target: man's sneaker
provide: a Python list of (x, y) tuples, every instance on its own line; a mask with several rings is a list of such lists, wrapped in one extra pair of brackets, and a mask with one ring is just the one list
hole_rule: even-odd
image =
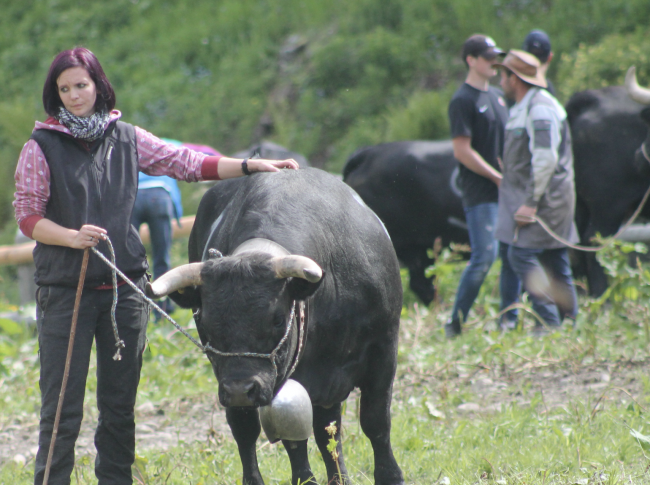
[(447, 338), (448, 339), (452, 339), (460, 335), (461, 335), (461, 328), (460, 321), (451, 321), (447, 323), (446, 323), (444, 329), (445, 327), (445, 334)]

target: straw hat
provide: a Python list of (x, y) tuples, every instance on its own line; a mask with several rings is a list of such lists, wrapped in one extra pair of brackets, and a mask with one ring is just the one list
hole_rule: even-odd
[(522, 80), (530, 84), (544, 88), (547, 88), (547, 82), (539, 68), (540, 64), (539, 60), (533, 55), (523, 51), (512, 49), (508, 53), (502, 62), (493, 65), (507, 68)]

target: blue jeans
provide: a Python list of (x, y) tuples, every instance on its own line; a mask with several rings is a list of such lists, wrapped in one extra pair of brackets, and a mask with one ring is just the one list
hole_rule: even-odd
[[(569, 318), (575, 320), (578, 310), (577, 296), (573, 282), (567, 248), (551, 249), (533, 249), (510, 246), (508, 252), (508, 258), (513, 269), (521, 280), (532, 301), (532, 307), (549, 326), (560, 326), (564, 318)], [(529, 277), (535, 274), (539, 275), (535, 279)]]
[[(501, 298), (500, 311), (514, 303), (518, 302), (521, 291), (521, 281), (515, 272), (511, 265), (508, 256), (508, 252), (510, 247), (507, 243), (499, 242), (499, 256), (502, 262), (502, 265), (499, 284)], [(518, 309), (512, 309), (501, 316), (501, 321), (505, 321), (516, 322), (518, 315)]]
[(474, 206), (464, 208), (469, 234), (471, 249), (471, 256), (466, 268), (462, 274), (451, 316), (451, 323), (466, 321), (469, 312), (479, 292), (480, 288), (496, 257), (498, 246), (494, 236), (496, 227), (498, 203), (485, 203)]
[(162, 187), (153, 187), (155, 188), (140, 189), (138, 191), (132, 215), (132, 224), (138, 231), (141, 224), (146, 223), (149, 227), (153, 257), (153, 270), (154, 280), (171, 269), (170, 254), (172, 242), (172, 230), (173, 204), (169, 193)]

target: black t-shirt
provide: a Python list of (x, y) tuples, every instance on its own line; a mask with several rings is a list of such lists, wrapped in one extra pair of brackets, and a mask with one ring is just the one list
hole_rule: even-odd
[[(500, 171), (497, 158), (502, 157), (504, 141), (504, 128), (508, 118), (508, 110), (501, 91), (491, 85), (487, 91), (481, 91), (465, 83), (455, 93), (449, 105), (448, 113), (451, 127), (451, 137), (467, 136), (471, 138), (471, 146), (493, 167)], [(459, 184), (463, 194), (462, 199), (464, 207), (471, 207), (479, 204), (498, 201), (498, 186), (490, 180), (474, 172), (460, 164)]]

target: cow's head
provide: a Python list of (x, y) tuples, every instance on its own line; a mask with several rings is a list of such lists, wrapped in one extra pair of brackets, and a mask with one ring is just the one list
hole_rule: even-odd
[[(644, 88), (638, 85), (635, 66), (631, 66), (626, 73), (625, 85), (628, 95), (635, 101), (644, 105), (650, 105), (650, 89)], [(645, 140), (635, 153), (635, 158), (634, 162), (635, 166), (640, 173), (645, 174), (650, 173), (650, 130)], [(641, 112), (641, 117), (646, 124), (650, 125), (650, 106)]]
[[(177, 301), (198, 309), (196, 319), (201, 340), (218, 352), (207, 352), (219, 384), (219, 399), (223, 406), (262, 406), (270, 403), (277, 388), (284, 380), (294, 360), (298, 345), (298, 304), (295, 305), (295, 319), (284, 343), (278, 345), (287, 331), (294, 304), (311, 296), (319, 286), (322, 276), (322, 269), (311, 259), (297, 255), (277, 256), (259, 252), (247, 252), (242, 254), (186, 265), (173, 269), (147, 287), (150, 296), (158, 298), (179, 290), (186, 294)], [(275, 369), (271, 359), (259, 356), (272, 354), (275, 350)]]

